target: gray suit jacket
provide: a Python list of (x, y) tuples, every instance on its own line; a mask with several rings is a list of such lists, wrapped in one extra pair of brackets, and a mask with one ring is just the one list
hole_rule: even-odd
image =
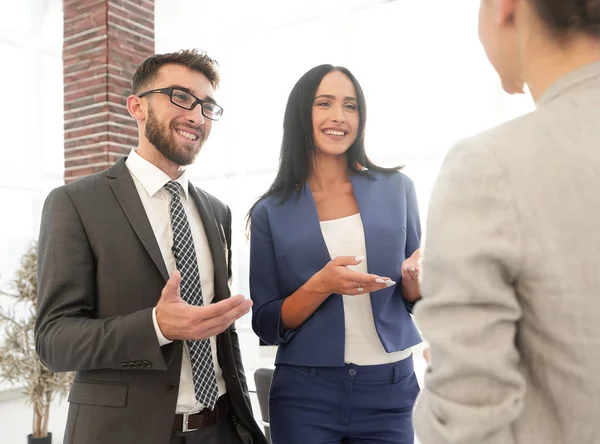
[[(53, 371), (77, 371), (76, 378), (69, 395), (70, 404), (64, 444), (110, 444), (127, 443), (164, 444), (169, 442), (177, 400), (183, 349), (183, 343), (179, 340), (160, 348), (154, 330), (151, 313), (168, 278), (167, 269), (130, 173), (122, 159), (107, 171), (86, 177), (51, 191), (43, 210), (39, 243), (38, 274), (38, 312), (35, 330), (36, 349), (42, 362)], [(231, 226), (230, 209), (215, 198), (190, 184), (189, 190), (199, 210), (214, 262), (215, 302), (229, 297)], [(233, 326), (217, 337), (218, 358), (233, 407), (238, 430), (247, 443), (267, 443), (253, 418), (241, 358), (237, 334)]]
[(417, 404), (414, 419), (417, 435), (423, 444), (600, 444), (600, 62), (575, 71), (555, 83), (538, 102), (537, 111), (457, 144), (448, 154), (431, 198), (423, 258), (422, 286), (423, 300), (415, 307), (416, 322), (431, 345), (432, 361), (425, 378), (425, 387)]

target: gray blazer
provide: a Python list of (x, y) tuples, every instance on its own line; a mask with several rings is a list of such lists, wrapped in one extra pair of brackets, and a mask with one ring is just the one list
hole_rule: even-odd
[[(151, 313), (169, 276), (158, 245), (129, 171), (122, 159), (107, 171), (86, 177), (52, 191), (48, 197), (43, 210), (39, 243), (38, 276), (39, 285), (38, 314), (35, 329), (36, 348), (42, 362), (54, 371), (77, 371), (69, 396), (70, 404), (64, 440), (64, 444), (112, 444), (129, 443), (164, 444), (170, 441), (178, 393), (183, 347), (182, 340), (160, 347), (154, 329)], [(234, 412), (234, 420), (244, 443), (267, 444), (264, 436), (253, 419), (237, 335), (233, 326), (217, 337), (218, 358)], [(215, 302), (229, 297), (231, 226), (230, 209), (217, 199), (190, 184), (189, 190), (199, 210), (214, 262)]]
[(423, 257), (422, 286), (423, 299), (414, 310), (418, 325), (431, 345), (432, 360), (414, 416), (415, 429), (422, 444), (600, 444), (600, 62), (574, 71), (554, 84), (539, 101), (536, 111), (457, 144), (446, 157), (431, 199)]

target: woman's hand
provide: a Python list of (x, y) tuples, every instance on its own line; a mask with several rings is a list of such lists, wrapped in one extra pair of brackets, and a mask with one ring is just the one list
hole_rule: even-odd
[(302, 286), (295, 292), (284, 300), (281, 309), (281, 314), (284, 327), (289, 330), (296, 329), (308, 319), (331, 294), (354, 295), (369, 293), (394, 285), (395, 282), (385, 277), (381, 277), (377, 275), (353, 271), (349, 267), (360, 264), (364, 258), (351, 256), (337, 257), (330, 261), (325, 267), (316, 273)]
[(333, 293), (348, 295), (354, 295), (370, 293), (393, 285), (396, 283), (389, 278), (367, 273), (360, 273), (352, 270), (348, 267), (360, 264), (364, 259), (363, 257), (343, 256), (338, 256), (330, 261), (327, 265), (313, 276), (307, 283), (311, 290), (324, 295), (329, 295)]
[(419, 284), (420, 261), (421, 257), (420, 253), (421, 249), (419, 248), (408, 258), (402, 263), (402, 287), (404, 299), (410, 302), (415, 302), (421, 298)]
[(408, 258), (403, 262), (402, 267), (402, 276), (403, 280), (407, 281), (412, 280), (418, 281), (420, 268), (420, 262), (421, 256), (420, 251), (421, 249), (419, 248)]
[(424, 349), (423, 350), (423, 357), (427, 364), (429, 365), (431, 362), (431, 357), (430, 348), (428, 347)]

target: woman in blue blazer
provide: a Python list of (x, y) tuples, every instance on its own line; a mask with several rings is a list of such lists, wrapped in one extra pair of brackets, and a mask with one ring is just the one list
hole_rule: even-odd
[(290, 94), (284, 118), (284, 131), (279, 170), (274, 183), (249, 212), (251, 232), (250, 291), (253, 302), (253, 329), (264, 342), (279, 346), (270, 395), (270, 419), (273, 444), (377, 443), (401, 444), (414, 443), (411, 414), (419, 389), (414, 372), (410, 348), (422, 341), (410, 315), (414, 302), (420, 297), (417, 279), (402, 279), (402, 267), (408, 257), (414, 263), (420, 243), (421, 228), (413, 182), (397, 169), (385, 169), (372, 164), (365, 154), (364, 139), (366, 108), (363, 91), (355, 78), (346, 68), (322, 65), (312, 69), (300, 78)]

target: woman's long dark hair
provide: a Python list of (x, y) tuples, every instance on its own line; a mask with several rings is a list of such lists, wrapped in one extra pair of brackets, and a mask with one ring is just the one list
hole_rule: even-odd
[(289, 96), (284, 116), (283, 130), (283, 137), (280, 154), (279, 168), (276, 176), (270, 187), (253, 205), (247, 215), (247, 228), (249, 227), (252, 213), (257, 204), (264, 199), (272, 195), (277, 194), (281, 196), (281, 202), (285, 201), (292, 193), (302, 189), (307, 180), (312, 168), (315, 155), (315, 146), (313, 134), (312, 112), (315, 94), (324, 76), (333, 71), (339, 71), (346, 75), (352, 82), (356, 91), (359, 114), (359, 125), (356, 139), (346, 152), (348, 168), (354, 174), (368, 174), (368, 171), (380, 171), (387, 172), (398, 171), (402, 167), (388, 168), (380, 167), (372, 163), (365, 153), (364, 136), (366, 121), (366, 103), (362, 88), (351, 72), (347, 68), (325, 64), (311, 69), (300, 78), (293, 88)]

